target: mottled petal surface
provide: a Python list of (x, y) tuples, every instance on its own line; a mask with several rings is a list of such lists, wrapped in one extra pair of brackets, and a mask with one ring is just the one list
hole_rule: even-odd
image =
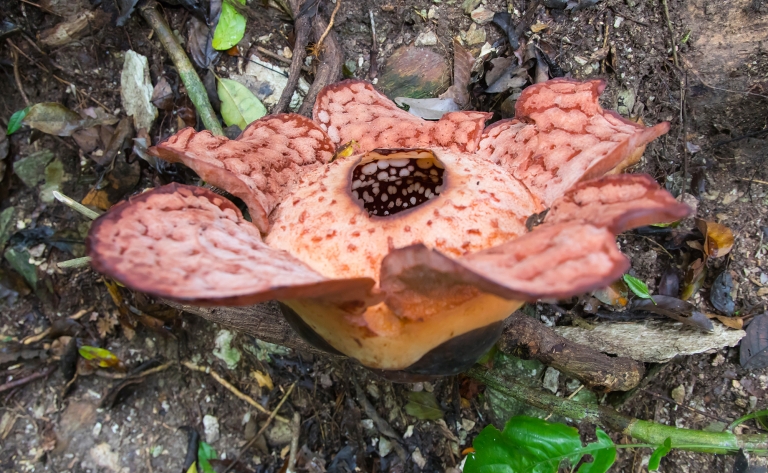
[[(606, 229), (580, 223), (564, 223), (540, 228), (510, 242), (453, 260), (435, 251), (419, 245), (395, 250), (386, 257), (382, 265), (381, 283), (383, 289), (388, 291), (386, 302), (391, 307), (407, 310), (433, 298), (438, 290), (448, 297), (452, 289), (456, 294), (469, 293), (467, 286), (511, 300), (536, 300), (542, 298), (565, 298), (603, 286), (620, 277), (630, 264), (616, 247), (614, 235)], [(443, 284), (445, 289), (436, 288), (438, 283)]]
[(190, 128), (184, 129), (152, 149), (153, 153), (168, 161), (183, 163), (192, 169), (205, 181), (223, 189), (240, 198), (246, 203), (254, 223), (265, 234), (269, 227), (269, 214), (291, 190), (298, 180), (301, 173), (329, 161), (336, 149), (328, 137), (313, 121), (297, 114), (282, 114), (265, 117), (250, 124), (236, 140), (214, 135), (207, 131), (197, 132)]
[(648, 128), (629, 121), (610, 111), (603, 110), (597, 101), (605, 86), (603, 81), (580, 82), (567, 79), (556, 79), (531, 86), (524, 90), (516, 106), (516, 118), (499, 122), (485, 129), (479, 145), (478, 154), (503, 167), (527, 185), (530, 190), (548, 206), (572, 186), (584, 180), (602, 176), (642, 146), (669, 130), (668, 122)]
[(445, 115), (438, 121), (426, 121), (399, 108), (388, 98), (379, 92), (368, 82), (349, 80), (325, 87), (319, 95), (315, 104), (313, 114), (314, 119), (333, 141), (336, 147), (354, 140), (358, 143), (360, 153), (379, 148), (427, 148), (437, 146), (460, 152), (475, 152), (486, 121), (493, 114), (480, 112), (452, 112)]
[(687, 216), (690, 212), (688, 206), (676, 201), (668, 191), (659, 188), (658, 184), (649, 175), (633, 174), (622, 174), (609, 176), (584, 182), (572, 188), (564, 195), (555, 201), (545, 219), (544, 224), (556, 224), (564, 222), (579, 222), (607, 228), (615, 234), (634, 228), (655, 223), (664, 223), (673, 222)]
[(322, 276), (288, 254), (265, 245), (257, 228), (243, 218), (240, 212), (231, 202), (204, 188), (171, 184), (134, 197), (113, 207), (110, 212), (94, 221), (87, 239), (87, 251), (96, 270), (123, 283), (132, 289), (160, 297), (199, 304), (222, 305), (248, 305), (272, 299), (301, 298), (322, 298), (349, 304), (358, 301), (362, 305), (374, 283), (372, 279), (331, 280)]

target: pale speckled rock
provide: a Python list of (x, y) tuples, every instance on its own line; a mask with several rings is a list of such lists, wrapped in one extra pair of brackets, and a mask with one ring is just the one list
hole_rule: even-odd
[(436, 34), (432, 31), (426, 31), (419, 34), (415, 41), (415, 46), (433, 46), (437, 44), (438, 39)]
[(577, 327), (556, 327), (555, 331), (560, 335), (574, 342), (592, 347), (602, 352), (628, 357), (643, 362), (664, 363), (679, 355), (692, 355), (727, 346), (733, 347), (747, 334), (743, 331), (726, 329), (723, 325), (715, 324), (713, 333), (709, 334), (685, 327), (676, 322), (659, 321), (642, 323), (603, 323), (596, 325), (592, 331)]

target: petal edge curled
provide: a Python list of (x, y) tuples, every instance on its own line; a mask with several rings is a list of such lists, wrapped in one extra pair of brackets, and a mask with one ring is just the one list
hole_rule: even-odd
[(648, 128), (625, 119), (614, 112), (601, 109), (598, 99), (606, 84), (599, 80), (581, 82), (568, 79), (554, 79), (543, 83), (530, 86), (524, 90), (516, 106), (516, 118), (498, 122), (485, 129), (480, 142), (478, 154), (505, 168), (521, 181), (548, 206), (566, 191), (579, 182), (604, 175), (641, 147), (669, 130), (669, 123), (662, 123)]
[(254, 223), (265, 234), (268, 230), (270, 213), (290, 191), (305, 170), (327, 162), (332, 158), (335, 149), (328, 136), (312, 120), (296, 114), (281, 114), (264, 117), (250, 124), (236, 140), (213, 135), (208, 131), (195, 132), (191, 127), (181, 131), (149, 150), (168, 162), (182, 162), (196, 172), (202, 179), (235, 195), (246, 203)]
[(690, 215), (690, 208), (674, 199), (670, 193), (663, 189), (647, 174), (621, 174), (607, 176), (578, 184), (554, 202), (544, 221), (545, 225), (566, 222), (579, 222), (607, 228), (616, 235), (633, 228), (656, 223), (670, 223)]
[(171, 184), (144, 193), (116, 205), (106, 214), (94, 221), (86, 241), (87, 253), (91, 256), (94, 269), (125, 284), (129, 288), (155, 296), (201, 305), (248, 305), (273, 299), (319, 298), (355, 305), (364, 305), (374, 281), (369, 278), (338, 280), (327, 279), (283, 251), (272, 249), (262, 242), (258, 229), (243, 218), (239, 210), (230, 201), (204, 188), (175, 184)]

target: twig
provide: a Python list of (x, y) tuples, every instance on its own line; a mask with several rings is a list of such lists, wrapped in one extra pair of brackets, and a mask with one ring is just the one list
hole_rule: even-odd
[(673, 58), (675, 66), (679, 68), (679, 65), (677, 51), (677, 43), (674, 32), (672, 24), (670, 18), (667, 0), (662, 0), (667, 26), (669, 30), (671, 43), (672, 47)]
[(327, 27), (328, 24), (321, 14), (317, 14), (312, 21), (312, 28), (314, 37), (318, 39), (324, 33), (329, 32), (326, 38), (326, 44), (321, 53), (323, 58), (318, 65), (314, 80), (309, 89), (300, 108), (299, 107), (298, 113), (305, 116), (311, 116), (313, 107), (319, 93), (324, 87), (337, 81), (341, 75), (341, 71), (343, 59), (343, 54), (340, 43), (334, 32)]
[(54, 364), (42, 371), (23, 378), (18, 379), (4, 384), (0, 385), (0, 393), (19, 387), (49, 375), (59, 367)]
[[(215, 372), (208, 367), (202, 367), (194, 364), (188, 361), (182, 361), (181, 364), (189, 369), (200, 372), (209, 374), (218, 382), (233, 393), (237, 397), (246, 402), (261, 412), (271, 416), (276, 413), (276, 410), (271, 412), (243, 393)], [(275, 418), (279, 421), (288, 423), (289, 420), (281, 416), (275, 415)]]
[(278, 404), (267, 419), (265, 423), (249, 442), (241, 448), (234, 460), (222, 473), (228, 473), (238, 462), (243, 453), (251, 446), (268, 427), (273, 419), (281, 419), (276, 414), (290, 395), (297, 383), (295, 381), (288, 389)]
[(96, 371), (93, 373), (100, 377), (116, 380), (137, 379), (164, 371), (176, 363), (169, 362), (158, 366), (153, 368), (148, 369), (140, 373), (133, 374), (123, 373), (114, 373), (103, 371)]
[(319, 55), (322, 50), (322, 44), (334, 25), (335, 17), (340, 8), (341, 0), (336, 0), (336, 4), (334, 9), (332, 13), (327, 26), (325, 30), (317, 42), (315, 46), (315, 57), (319, 56)]
[[(29, 345), (38, 342), (48, 336), (51, 331), (50, 327), (39, 334), (32, 336), (23, 339), (21, 343), (24, 345)], [(70, 320), (78, 320), (95, 309), (95, 305), (88, 308), (81, 310), (69, 317)]]
[(290, 450), (286, 473), (294, 473), (294, 469), (296, 465), (299, 442), (301, 419), (299, 412), (294, 412), (294, 413), (291, 425), (292, 433), (292, 437), (290, 445)]
[(87, 218), (91, 220), (98, 218), (101, 214), (86, 207), (67, 196), (57, 191), (53, 191), (53, 195), (55, 199), (64, 204), (73, 210), (79, 213)]
[(301, 72), (305, 66), (304, 63), (306, 56), (306, 47), (309, 41), (309, 36), (311, 28), (311, 20), (309, 16), (300, 14), (301, 9), (306, 0), (290, 0), (290, 6), (293, 11), (295, 39), (293, 47), (293, 54), (288, 76), (288, 81), (277, 103), (271, 113), (282, 113), (287, 109), (291, 101), (299, 80)]
[(141, 8), (141, 14), (153, 30), (171, 58), (187, 91), (188, 96), (193, 103), (205, 127), (215, 135), (224, 135), (221, 125), (209, 101), (207, 92), (189, 59), (162, 15), (157, 9), (154, 2), (150, 2), (147, 6)]
[(649, 237), (642, 235), (636, 234), (633, 236), (638, 236), (647, 240), (662, 249), (670, 258), (674, 259), (670, 252), (659, 243)]
[(676, 405), (691, 412), (703, 415), (704, 416), (728, 424), (728, 421), (717, 416), (698, 409), (693, 408), (680, 403), (669, 397), (646, 389), (642, 389), (641, 391), (650, 395), (656, 398)]
[(75, 269), (85, 267), (89, 265), (91, 261), (91, 257), (86, 256), (86, 257), (75, 258), (57, 263), (57, 267), (63, 269)]
[(377, 39), (373, 11), (369, 9), (369, 14), (371, 26), (372, 40), (372, 44), (370, 52), (370, 64), (369, 68), (368, 77), (371, 80), (377, 77), (378, 71), (378, 64), (377, 60), (378, 56), (378, 41)]
[(12, 46), (11, 52), (13, 60), (13, 69), (15, 81), (20, 94), (27, 107), (30, 105), (29, 100), (24, 91), (21, 80), (18, 65), (18, 54), (14, 45), (10, 38), (5, 39), (9, 45)]
[(743, 181), (753, 182), (765, 185), (768, 185), (768, 181), (759, 180), (755, 179), (739, 178), (737, 178), (738, 180)]
[[(271, 58), (282, 62), (288, 64), (292, 64), (292, 60), (274, 53), (260, 46), (257, 46), (256, 49), (261, 53)], [(306, 72), (310, 72), (310, 68), (306, 66), (302, 66), (301, 69)]]

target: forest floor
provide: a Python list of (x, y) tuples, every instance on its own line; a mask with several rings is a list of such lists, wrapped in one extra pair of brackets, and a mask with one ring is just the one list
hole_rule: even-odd
[[(194, 431), (217, 451), (220, 460), (231, 460), (252, 440), (232, 471), (285, 472), (293, 440), (298, 472), (455, 471), (475, 436), (490, 422), (501, 427), (508, 416), (528, 410), (495, 403), (482, 387), (462, 375), (414, 384), (391, 384), (354, 363), (272, 346), (168, 307), (119, 286), (110, 287), (91, 268), (61, 269), (56, 264), (84, 255), (88, 220), (49, 197), (52, 188), (102, 210), (133, 193), (174, 180), (191, 182), (193, 175), (179, 165), (159, 171), (126, 148), (109, 142), (130, 143), (136, 132), (121, 136), (120, 125), (112, 121), (75, 138), (54, 136), (25, 126), (0, 142), (0, 213), (0, 250), (6, 249), (0, 267), (0, 471), (180, 472)], [(376, 64), (380, 76), (397, 48), (425, 45), (451, 65), (453, 37), (459, 36), (477, 59), (486, 43), (504, 52), (505, 33), (482, 17), (487, 12), (509, 11), (514, 25), (524, 23), (526, 40), (537, 45), (566, 75), (577, 79), (602, 78), (608, 83), (601, 105), (649, 125), (668, 120), (672, 131), (649, 145), (635, 172), (645, 172), (696, 208), (696, 217), (725, 225), (735, 238), (729, 255), (708, 260), (691, 300), (702, 312), (728, 316), (728, 326), (745, 326), (768, 309), (768, 8), (761, 0), (582, 0), (569, 9), (531, 8), (531, 0), (411, 0), (335, 0), (341, 2), (334, 28), (342, 47), (345, 76), (367, 79), (371, 65), (371, 16), (379, 43)], [(120, 1), (6, 0), (0, 9), (4, 23), (0, 48), (0, 122), (5, 130), (13, 113), (35, 103), (56, 102), (84, 115), (126, 117), (119, 87), (127, 50), (147, 56), (152, 86), (164, 79), (171, 93), (146, 136), (153, 144), (186, 126), (200, 126), (171, 60), (137, 11), (121, 26), (115, 26)], [(721, 347), (652, 366), (646, 384), (618, 407), (625, 414), (674, 426), (699, 429), (720, 427), (750, 412), (768, 408), (768, 370), (741, 367), (738, 347)], [(219, 55), (211, 69), (220, 77), (240, 78), (249, 75), (253, 57), (287, 69), (293, 40), (291, 19), (267, 2), (251, 1), (246, 33), (235, 52)], [(683, 227), (651, 233), (632, 231), (619, 236), (619, 245), (632, 262), (632, 273), (658, 294), (662, 275), (673, 273), (683, 287), (699, 252), (679, 236), (693, 229)], [(732, 472), (734, 457), (674, 451), (662, 461), (660, 472)], [(585, 310), (583, 300), (529, 306), (531, 313), (549, 324), (566, 325), (585, 319), (596, 325), (605, 321)], [(496, 119), (509, 116), (511, 93), (485, 94), (488, 60), (470, 88), (473, 109), (494, 111)], [(199, 27), (188, 9), (164, 3), (161, 12), (189, 48)], [(78, 359), (77, 344), (106, 348), (120, 360), (122, 368), (97, 368)], [(610, 471), (633, 473), (646, 472), (650, 449), (626, 449)], [(427, 392), (440, 412), (438, 421), (405, 412), (414, 392)], [(711, 303), (716, 278), (725, 272), (733, 279), (728, 295), (736, 309), (725, 314)], [(553, 390), (565, 397), (579, 388), (579, 382), (560, 375)], [(254, 407), (211, 376), (215, 372), (262, 408)], [(256, 93), (269, 106), (280, 94), (267, 86)], [(290, 396), (263, 433), (258, 433), (289, 388)], [(378, 416), (394, 428), (395, 439), (380, 431)], [(739, 427), (741, 433), (761, 432), (753, 420)], [(210, 368), (210, 373), (189, 370), (179, 360)], [(127, 376), (158, 366), (157, 371), (137, 377)], [(530, 368), (541, 383), (543, 367)], [(617, 444), (631, 440), (613, 433)], [(334, 3), (321, 7), (327, 16)], [(228, 461), (213, 466), (223, 472)]]

